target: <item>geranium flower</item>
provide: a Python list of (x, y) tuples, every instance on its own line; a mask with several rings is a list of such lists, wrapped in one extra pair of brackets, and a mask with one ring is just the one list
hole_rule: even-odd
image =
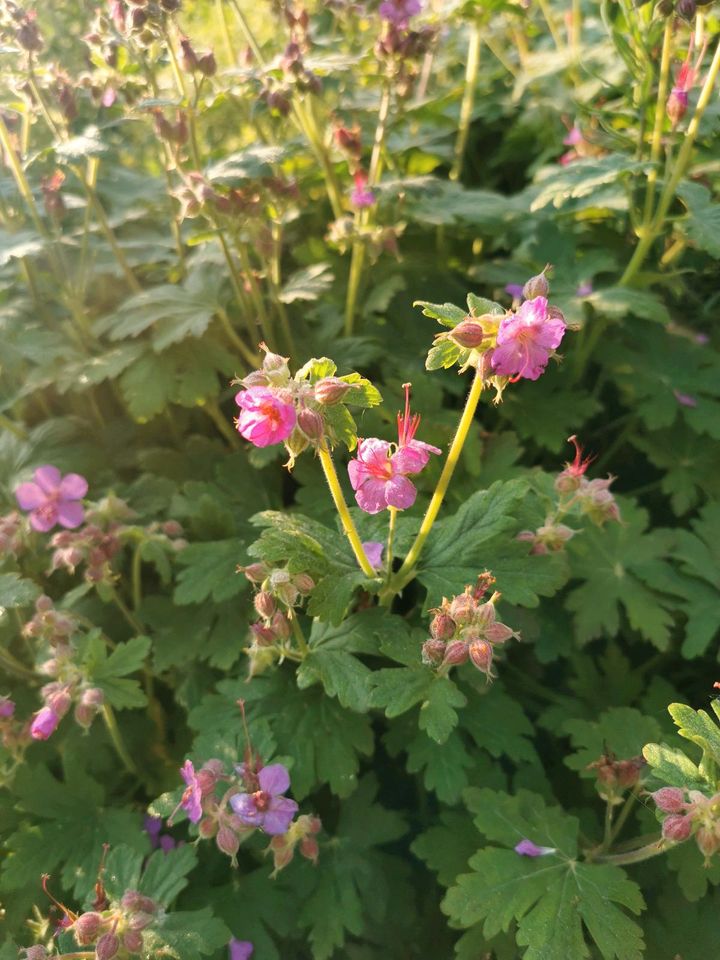
[(40, 740), (46, 740), (55, 732), (61, 718), (58, 713), (48, 706), (46, 706), (39, 710), (35, 715), (30, 728), (30, 733), (33, 739)]
[(290, 779), (287, 769), (281, 764), (272, 764), (261, 769), (258, 775), (258, 782), (260, 789), (252, 793), (241, 793), (230, 797), (230, 804), (234, 812), (244, 825), (261, 828), (267, 835), (280, 835), (286, 833), (298, 809), (298, 804), (293, 800), (283, 796), (290, 786)]
[(30, 511), (29, 518), (31, 527), (40, 532), (48, 532), (57, 524), (67, 528), (76, 528), (84, 521), (84, 510), (82, 504), (76, 502), (84, 497), (88, 489), (87, 480), (79, 474), (71, 473), (63, 477), (58, 469), (51, 465), (44, 465), (34, 470), (34, 481), (22, 483), (15, 490), (16, 499), (21, 509)]
[(241, 435), (256, 446), (261, 447), (281, 443), (290, 436), (296, 424), (297, 416), (293, 404), (285, 401), (276, 393), (266, 387), (252, 386), (236, 394), (235, 401), (242, 411), (236, 421), (237, 428)]
[(391, 23), (400, 30), (404, 30), (408, 27), (410, 18), (418, 14), (421, 10), (421, 5), (420, 0), (386, 0), (379, 6), (379, 13), (381, 18)]
[(202, 818), (202, 790), (192, 762), (188, 758), (180, 769), (181, 775), (187, 786), (178, 805), (168, 819), (168, 825), (171, 825), (177, 811), (181, 808), (185, 810), (191, 822), (196, 823)]
[(546, 855), (551, 854), (556, 852), (556, 848), (552, 848), (543, 846), (538, 846), (528, 839), (524, 837), (514, 848), (515, 852), (523, 856), (533, 857), (533, 858)]
[(350, 194), (350, 201), (353, 206), (360, 209), (370, 207), (377, 201), (374, 193), (367, 185), (368, 181), (368, 177), (363, 171), (359, 171), (354, 176), (354, 187)]
[(362, 547), (369, 562), (374, 570), (381, 570), (383, 565), (383, 561), (382, 557), (384, 549), (384, 543), (375, 541), (362, 542)]
[(549, 313), (547, 299), (541, 296), (524, 302), (515, 314), (508, 315), (501, 321), (497, 337), (497, 346), (491, 353), (491, 364), (495, 373), (516, 379), (525, 378), (532, 380), (538, 379), (545, 369), (550, 356), (562, 341), (566, 327), (562, 317)]
[(254, 950), (254, 945), (248, 941), (241, 941), (233, 937), (229, 943), (229, 960), (249, 960)]

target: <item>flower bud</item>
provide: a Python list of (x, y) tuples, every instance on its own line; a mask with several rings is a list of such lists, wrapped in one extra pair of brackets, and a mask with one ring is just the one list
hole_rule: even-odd
[(720, 848), (720, 838), (713, 829), (703, 826), (697, 830), (695, 838), (699, 849), (706, 858), (713, 856)]
[(486, 640), (477, 638), (471, 641), (468, 646), (468, 652), (470, 660), (477, 669), (489, 676), (493, 658), (493, 649), (491, 644)]
[(206, 77), (211, 77), (215, 75), (217, 71), (217, 64), (213, 51), (208, 51), (197, 58), (197, 66), (200, 72)]
[(433, 639), (437, 641), (444, 641), (452, 638), (456, 629), (456, 625), (451, 616), (443, 613), (438, 613), (430, 623), (430, 632)]
[(676, 12), (687, 21), (691, 21), (695, 15), (697, 5), (695, 0), (679, 0), (676, 4)]
[(439, 665), (443, 660), (445, 654), (446, 646), (445, 642), (439, 639), (430, 639), (425, 641), (422, 647), (422, 660), (425, 665)]
[(100, 937), (96, 945), (95, 952), (96, 960), (112, 960), (116, 956), (120, 949), (120, 941), (118, 936), (114, 933), (108, 932)]
[(324, 421), (322, 416), (316, 411), (311, 410), (307, 408), (301, 408), (297, 414), (297, 427), (306, 439), (311, 442), (319, 442), (322, 438), (324, 434)]
[(255, 644), (260, 647), (264, 647), (271, 646), (275, 643), (276, 635), (272, 626), (268, 627), (263, 622), (258, 622), (250, 625), (250, 630)]
[(292, 633), (290, 623), (286, 615), (279, 611), (272, 617), (271, 628), (275, 639), (285, 640), (289, 638)]
[(687, 110), (689, 102), (689, 96), (687, 91), (679, 88), (672, 88), (666, 104), (666, 113), (673, 126), (677, 125), (683, 118)]
[(302, 596), (306, 596), (314, 589), (315, 583), (312, 577), (305, 573), (300, 573), (293, 578), (293, 583)]
[(489, 625), (484, 632), (485, 637), (489, 642), (502, 644), (516, 635), (514, 631), (506, 625), (498, 622), (496, 622)]
[(489, 626), (495, 622), (496, 617), (496, 613), (494, 604), (490, 602), (486, 602), (477, 607), (475, 615), (472, 622), (481, 628)]
[(322, 379), (314, 385), (314, 397), (317, 402), (326, 406), (330, 406), (339, 403), (346, 395), (350, 389), (351, 385), (334, 376), (330, 376)]
[(663, 820), (662, 829), (662, 836), (666, 839), (676, 842), (681, 842), (685, 840), (689, 837), (692, 830), (692, 821), (691, 817), (677, 814), (671, 814)]
[(46, 706), (36, 713), (30, 728), (30, 733), (32, 738), (38, 740), (47, 740), (55, 731), (60, 721), (60, 716), (50, 708)]
[(80, 915), (73, 924), (71, 929), (76, 941), (79, 946), (84, 946), (95, 942), (100, 934), (105, 925), (105, 921), (103, 917), (99, 912), (92, 911)]
[(36, 600), (35, 607), (37, 612), (42, 613), (47, 612), (53, 609), (53, 602), (50, 597), (46, 595), (42, 595)]
[[(288, 358), (281, 356), (270, 351), (264, 343), (260, 343), (260, 347), (265, 353), (263, 360), (263, 371), (267, 374), (281, 374), (283, 379), (289, 376)], [(273, 382), (278, 378), (273, 377)]]
[(154, 918), (152, 913), (141, 911), (129, 915), (128, 923), (129, 929), (133, 931), (140, 931), (145, 929), (153, 922)]
[(525, 284), (523, 288), (523, 297), (527, 300), (532, 300), (540, 296), (547, 297), (549, 290), (549, 284), (544, 273), (551, 267), (548, 263), (541, 273), (530, 278)]
[(215, 819), (210, 817), (206, 817), (200, 820), (198, 827), (200, 837), (204, 839), (211, 839), (218, 833), (218, 825)]
[(645, 761), (643, 757), (640, 756), (629, 759), (617, 761), (615, 765), (618, 786), (622, 789), (628, 789), (633, 787), (639, 782), (642, 771), (645, 765)]
[(447, 644), (444, 654), (443, 664), (450, 665), (458, 665), (466, 662), (468, 658), (468, 646), (464, 641), (456, 640)]
[(459, 625), (469, 622), (474, 617), (476, 610), (476, 603), (470, 594), (464, 593), (453, 598), (449, 608), (450, 617)]
[(235, 857), (238, 851), (240, 844), (240, 840), (236, 833), (227, 826), (223, 825), (218, 831), (216, 838), (216, 843), (219, 850), (230, 857)]
[(72, 699), (68, 690), (64, 688), (47, 697), (46, 705), (55, 713), (60, 717), (64, 716), (67, 712), (71, 705)]
[(123, 936), (123, 947), (130, 953), (141, 953), (144, 946), (144, 939), (142, 933), (137, 930), (127, 930)]
[(16, 708), (14, 701), (7, 697), (0, 696), (0, 720), (9, 718), (13, 716)]
[(684, 791), (682, 789), (673, 787), (664, 787), (650, 794), (651, 795), (658, 809), (667, 813), (679, 813), (685, 809)]
[(485, 337), (485, 332), (481, 324), (474, 319), (467, 317), (454, 327), (449, 335), (450, 339), (459, 346), (468, 349), (473, 349), (479, 346)]
[(261, 562), (248, 565), (244, 567), (240, 566), (237, 568), (239, 572), (243, 572), (249, 581), (260, 583), (265, 579), (269, 571), (266, 565)]
[(123, 895), (121, 899), (120, 904), (123, 910), (129, 912), (134, 912), (155, 913), (157, 909), (157, 904), (148, 896), (142, 894), (138, 891), (134, 890), (127, 890)]
[(46, 949), (43, 945), (35, 945), (25, 948), (25, 953), (24, 960), (47, 960), (49, 955)]
[(277, 606), (275, 600), (271, 594), (265, 590), (261, 590), (254, 596), (254, 605), (257, 612), (260, 616), (266, 619), (270, 619), (277, 610)]
[(314, 836), (307, 836), (302, 839), (299, 845), (300, 852), (303, 857), (310, 860), (315, 864), (317, 861), (319, 854), (319, 846), (317, 841)]
[(167, 536), (172, 538), (180, 536), (184, 530), (178, 521), (172, 520), (168, 520), (162, 524), (162, 532)]

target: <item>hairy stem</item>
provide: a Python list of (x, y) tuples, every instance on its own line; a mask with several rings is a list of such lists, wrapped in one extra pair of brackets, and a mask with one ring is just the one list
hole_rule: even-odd
[(651, 222), (657, 177), (657, 166), (660, 156), (662, 145), (662, 132), (666, 115), (666, 103), (668, 95), (673, 29), (673, 18), (668, 16), (664, 30), (658, 90), (651, 146), (650, 160), (653, 165), (648, 174), (645, 201), (642, 223), (645, 228)]
[(138, 770), (134, 762), (127, 749), (118, 726), (114, 713), (110, 704), (105, 703), (102, 708), (102, 716), (114, 747), (120, 759), (128, 772), (135, 776), (139, 776)]
[(480, 63), (481, 35), (479, 23), (474, 22), (470, 28), (466, 66), (464, 91), (461, 105), (458, 132), (455, 146), (454, 159), (449, 175), (451, 180), (458, 180), (462, 173), (463, 164), (471, 122)]
[(389, 523), (386, 554), (387, 575), (386, 582), (389, 582), (392, 575), (393, 555), (393, 551), (396, 528), (397, 515), (398, 511), (396, 507), (389, 507)]
[(629, 864), (638, 863), (664, 853), (668, 850), (671, 845), (659, 838), (658, 839), (639, 848), (633, 849), (626, 852), (614, 854), (600, 854), (594, 855), (589, 858), (593, 863), (602, 863), (611, 864), (619, 866)]
[(359, 565), (368, 578), (375, 579), (376, 575), (366, 555), (360, 538), (345, 501), (332, 458), (328, 448), (325, 443), (319, 448), (319, 456), (322, 468), (334, 503), (340, 517), (343, 528), (352, 548)]

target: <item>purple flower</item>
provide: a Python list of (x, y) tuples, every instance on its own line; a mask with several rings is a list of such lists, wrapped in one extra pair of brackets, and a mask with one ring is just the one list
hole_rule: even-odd
[(375, 570), (381, 570), (383, 565), (382, 555), (384, 550), (384, 546), (383, 542), (370, 541), (362, 543), (365, 554), (371, 566)]
[(87, 492), (88, 486), (86, 479), (80, 475), (72, 473), (62, 477), (58, 469), (51, 465), (44, 465), (34, 470), (34, 482), (26, 482), (19, 485), (15, 491), (17, 501), (21, 509), (30, 511), (30, 525), (39, 532), (48, 532), (57, 524), (67, 528), (76, 528), (84, 521), (84, 511), (82, 505), (76, 501), (81, 500)]
[(297, 416), (293, 404), (286, 402), (270, 389), (260, 386), (252, 386), (236, 394), (235, 401), (241, 409), (237, 422), (237, 428), (241, 435), (257, 447), (263, 447), (280, 443), (288, 438), (296, 425)]
[(367, 176), (363, 171), (359, 171), (354, 176), (354, 187), (350, 194), (350, 201), (353, 206), (357, 208), (366, 208), (371, 206), (377, 201), (374, 192), (367, 187), (368, 180)]
[(703, 333), (695, 333), (694, 338), (695, 342), (700, 345), (706, 345), (710, 342), (710, 338), (707, 334)]
[(241, 941), (235, 938), (232, 938), (229, 944), (229, 960), (249, 960), (254, 950), (254, 947), (252, 943), (248, 941)]
[(351, 484), (355, 492), (356, 500), (361, 509), (370, 514), (376, 514), (389, 507), (404, 509), (411, 507), (415, 501), (417, 492), (413, 483), (405, 475), (419, 472), (422, 468), (411, 462), (407, 462), (401, 450), (392, 453), (393, 445), (386, 441), (374, 438), (359, 441), (357, 452), (357, 458), (350, 461), (348, 468)]
[(538, 846), (528, 839), (524, 837), (514, 848), (515, 852), (523, 856), (533, 857), (533, 858), (546, 855), (551, 854), (556, 852), (556, 848), (542, 846)]
[(168, 819), (168, 825), (172, 824), (173, 819), (180, 808), (185, 810), (191, 822), (196, 823), (202, 818), (202, 790), (192, 762), (188, 758), (180, 769), (181, 775), (187, 786), (177, 807)]
[(149, 815), (146, 815), (144, 819), (143, 827), (150, 839), (152, 848), (156, 848), (159, 844), (159, 836), (163, 826), (163, 822), (162, 818)]
[(494, 373), (516, 379), (523, 378), (537, 380), (544, 371), (550, 356), (562, 341), (566, 328), (564, 320), (548, 311), (548, 303), (545, 297), (539, 296), (522, 304), (517, 312), (506, 317), (501, 321), (497, 337), (497, 346), (492, 352), (490, 358)]
[(421, 5), (420, 0), (386, 0), (379, 6), (379, 13), (381, 18), (393, 24), (397, 29), (402, 30), (407, 29), (411, 17), (417, 15), (421, 10)]
[(693, 408), (697, 407), (698, 402), (696, 397), (690, 394), (682, 392), (674, 388), (673, 393), (678, 403), (686, 407)]
[(581, 298), (585, 298), (589, 296), (593, 293), (593, 288), (592, 284), (588, 281), (583, 281), (578, 287), (575, 292), (576, 297)]
[(243, 824), (260, 828), (268, 835), (280, 835), (286, 833), (298, 809), (297, 802), (283, 796), (290, 786), (290, 779), (287, 769), (281, 764), (272, 764), (261, 769), (258, 775), (259, 790), (253, 793), (241, 793), (230, 797), (230, 806)]
[(522, 300), (523, 294), (523, 284), (508, 283), (504, 288), (506, 293), (510, 295), (514, 299)]
[(59, 714), (50, 707), (46, 706), (36, 713), (30, 728), (30, 733), (33, 739), (40, 740), (47, 740), (56, 730), (60, 720)]
[(15, 703), (9, 697), (0, 696), (0, 719), (7, 719), (13, 716), (16, 708)]

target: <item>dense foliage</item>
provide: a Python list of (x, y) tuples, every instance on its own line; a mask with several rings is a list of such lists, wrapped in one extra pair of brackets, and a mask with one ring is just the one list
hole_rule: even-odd
[(715, 330), (720, 222), (717, 140), (720, 21), (711, 2), (606, 0), (268, 1), (80, 0), (26, 5), (0, 0), (0, 498), (0, 958), (97, 957), (366, 960), (456, 956), (462, 960), (708, 960), (717, 948), (720, 817), (720, 698), (714, 699), (720, 560), (720, 358)]

